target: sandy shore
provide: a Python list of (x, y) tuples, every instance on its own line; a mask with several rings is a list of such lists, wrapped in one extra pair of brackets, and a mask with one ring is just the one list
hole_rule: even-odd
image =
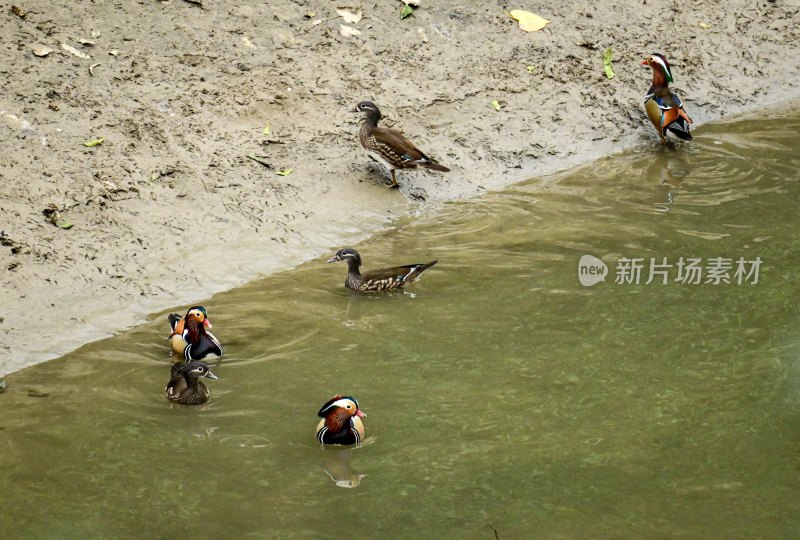
[[(480, 193), (639, 145), (659, 146), (640, 105), (651, 74), (640, 62), (649, 52), (664, 52), (672, 62), (677, 88), (697, 125), (800, 96), (798, 4), (785, 2), (573, 2), (555, 8), (551, 3), (423, 2), (410, 18), (399, 20), (400, 1), (363, 2), (363, 20), (347, 24), (328, 1), (205, 1), (62, 3), (30, 0), (1, 6), (0, 29), (6, 45), (0, 53), (0, 195), (0, 375), (61, 355), (85, 343), (142, 322), (165, 308), (186, 304), (353, 243), (404, 214)], [(452, 169), (451, 173), (401, 172), (401, 191), (385, 189), (383, 172), (366, 157), (357, 140), (358, 116), (347, 111), (363, 98), (377, 102), (386, 117), (384, 124), (404, 131), (427, 152)], [(515, 8), (529, 9), (552, 21), (543, 31), (525, 34), (505, 12)], [(611, 47), (615, 78), (606, 79), (602, 54)], [(58, 209), (61, 229), (42, 213), (48, 207)], [(359, 30), (361, 35), (342, 37), (341, 23)], [(79, 57), (61, 46), (67, 43), (90, 58)], [(84, 142), (103, 137), (103, 144), (87, 148)]]

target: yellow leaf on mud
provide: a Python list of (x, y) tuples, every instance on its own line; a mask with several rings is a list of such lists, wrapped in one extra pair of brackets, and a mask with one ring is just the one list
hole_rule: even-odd
[(101, 145), (104, 141), (104, 138), (98, 138), (96, 139), (95, 139), (84, 142), (84, 146), (88, 147), (92, 147)]
[(293, 169), (291, 168), (285, 168), (287, 169), (282, 169), (278, 171), (275, 173), (281, 176), (286, 176), (290, 175), (293, 171)]
[(261, 132), (265, 135), (270, 135), (270, 125), (267, 123)]
[(499, 101), (497, 100), (493, 100), (491, 103), (492, 107), (497, 111), (500, 111), (501, 107), (501, 105)]
[(513, 10), (509, 13), (512, 18), (518, 21), (521, 29), (527, 32), (532, 32), (540, 30), (546, 26), (550, 21), (530, 12), (522, 10)]

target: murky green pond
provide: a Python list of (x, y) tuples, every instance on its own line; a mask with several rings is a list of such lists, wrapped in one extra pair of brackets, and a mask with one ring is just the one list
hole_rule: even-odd
[[(568, 175), (538, 180), (468, 203), (449, 204), (439, 215), (412, 220), (359, 246), (367, 268), (437, 259), (441, 262), (405, 293), (363, 298), (343, 290), (345, 268), (319, 260), (203, 302), (226, 349), (208, 405), (192, 408), (168, 404), (161, 393), (168, 378), (167, 324), (161, 315), (151, 324), (8, 377), (9, 388), (0, 398), (0, 520), (4, 538), (243, 538), (494, 538), (493, 525), (500, 538), (787, 538), (800, 536), (800, 345), (798, 213), (800, 156), (800, 113), (698, 129), (695, 143), (676, 152), (649, 147), (594, 163)], [(312, 436), (319, 406), (339, 392), (355, 395), (366, 413), (368, 444), (355, 450), (321, 450)], [(589, 253), (609, 266), (605, 281), (589, 287), (578, 281), (578, 261)], [(701, 276), (687, 272), (691, 258)], [(641, 275), (626, 271), (641, 264)]]

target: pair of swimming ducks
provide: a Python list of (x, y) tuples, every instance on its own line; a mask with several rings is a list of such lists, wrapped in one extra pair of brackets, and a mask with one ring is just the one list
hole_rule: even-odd
[[(417, 146), (398, 131), (378, 126), (378, 122), (383, 118), (377, 106), (370, 101), (361, 101), (352, 112), (364, 113), (365, 119), (359, 131), (360, 142), (368, 154), (386, 167), (392, 177), (389, 187), (398, 187), (395, 170), (422, 168), (448, 173), (449, 169), (424, 153)], [(671, 67), (664, 54), (652, 53), (641, 64), (650, 66), (653, 71), (652, 84), (645, 97), (644, 104), (645, 111), (656, 130), (663, 145), (667, 144), (668, 139), (677, 142), (691, 141), (691, 137), (689, 125), (693, 122), (684, 110), (680, 99), (669, 87), (669, 83), (673, 81)]]
[[(168, 318), (171, 330), (170, 339), (173, 352), (185, 361), (172, 364), (170, 379), (165, 389), (167, 400), (186, 405), (196, 405), (204, 403), (208, 400), (210, 393), (202, 378), (217, 380), (216, 376), (202, 359), (211, 354), (222, 356), (222, 347), (218, 339), (209, 331), (212, 327), (206, 308), (202, 306), (192, 306), (182, 318), (179, 314), (170, 314)], [(435, 265), (437, 260), (426, 263), (418, 263), (360, 273), (361, 259), (360, 254), (352, 248), (343, 248), (329, 259), (329, 263), (343, 261), (348, 264), (348, 272), (345, 282), (346, 288), (358, 291), (371, 292), (398, 289), (417, 280), (423, 271)], [(319, 443), (345, 445), (359, 444), (364, 438), (364, 426), (361, 419), (366, 416), (360, 409), (357, 400), (351, 396), (336, 395), (323, 405), (318, 414), (321, 418), (316, 430), (316, 436)]]

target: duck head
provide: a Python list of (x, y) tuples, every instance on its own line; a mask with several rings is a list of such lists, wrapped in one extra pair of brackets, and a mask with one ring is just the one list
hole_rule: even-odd
[(358, 402), (353, 396), (348, 396), (336, 395), (324, 405), (318, 412), (318, 416), (326, 419), (326, 423), (331, 427), (332, 431), (338, 431), (336, 428), (342, 429), (352, 417), (366, 418), (366, 415), (359, 408)]
[(199, 361), (193, 361), (188, 363), (180, 365), (178, 369), (183, 376), (188, 380), (198, 380), (204, 377), (214, 380), (219, 378), (211, 372), (209, 367), (205, 362)]
[(208, 329), (213, 328), (208, 317), (206, 309), (202, 306), (192, 306), (187, 312), (185, 318), (187, 322), (192, 321), (197, 324), (203, 326)]
[(376, 125), (379, 120), (382, 119), (382, 115), (379, 109), (373, 102), (369, 101), (362, 101), (355, 106), (350, 112), (365, 113), (367, 122)]
[(337, 253), (326, 262), (330, 263), (342, 261), (346, 261), (349, 267), (357, 269), (361, 266), (361, 258), (358, 252), (351, 248), (344, 248), (337, 251)]
[(665, 83), (673, 82), (673, 78), (671, 72), (671, 68), (669, 63), (664, 55), (659, 53), (653, 53), (642, 62), (642, 65), (648, 65), (653, 69), (654, 77), (654, 84), (657, 84), (657, 79), (662, 77)]

